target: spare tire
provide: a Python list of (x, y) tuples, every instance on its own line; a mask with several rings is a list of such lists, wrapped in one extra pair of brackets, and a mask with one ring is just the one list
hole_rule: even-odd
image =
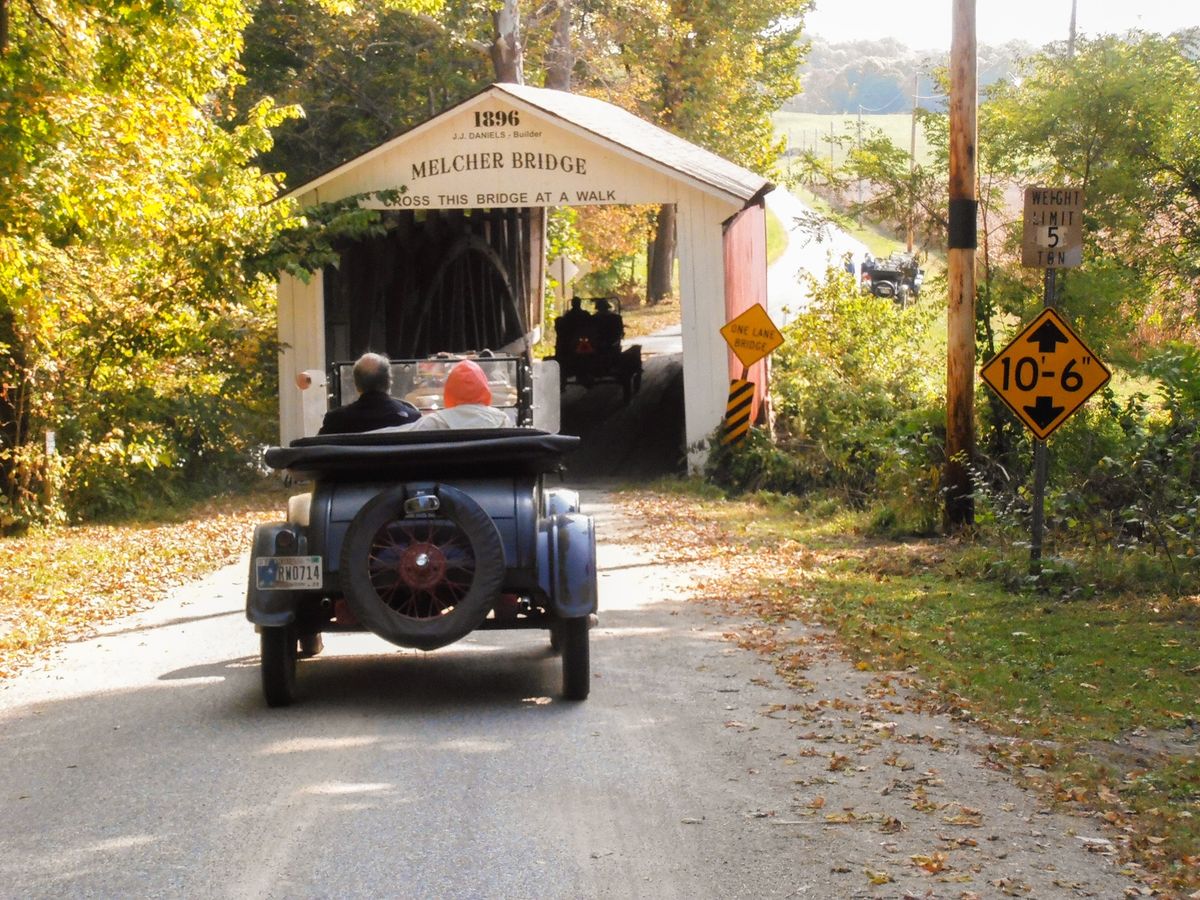
[(479, 626), (498, 598), (505, 573), (504, 550), (499, 534), (489, 515), (466, 493), (447, 485), (422, 486), (420, 494), (436, 499), (409, 504), (415, 511), (406, 511), (406, 501), (418, 494), (411, 486), (401, 485), (382, 491), (361, 508), (346, 532), (339, 564), (344, 597), (361, 624), (381, 637), (400, 646), (431, 650), (454, 642)]

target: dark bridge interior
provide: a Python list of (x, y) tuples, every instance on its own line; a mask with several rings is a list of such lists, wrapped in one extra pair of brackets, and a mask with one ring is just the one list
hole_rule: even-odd
[(350, 361), (369, 349), (396, 358), (417, 358), (440, 352), (499, 348), (521, 338), (528, 330), (527, 315), (530, 280), (530, 209), (507, 208), (488, 210), (408, 210), (384, 213), (388, 233), (341, 247), (341, 265), (325, 270), (326, 358), (332, 361)]

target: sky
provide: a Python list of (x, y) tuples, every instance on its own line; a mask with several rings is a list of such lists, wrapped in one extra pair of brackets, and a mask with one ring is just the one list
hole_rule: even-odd
[[(805, 18), (806, 33), (837, 43), (861, 39), (893, 37), (915, 50), (949, 50), (953, 0), (815, 0), (815, 7)], [(1002, 44), (1016, 38), (1037, 46), (1068, 38), (1072, 0), (976, 0), (976, 28), (978, 44)], [(1193, 0), (1077, 0), (1077, 34), (1092, 36), (1105, 33), (1120, 33), (1133, 28), (1165, 34), (1186, 27), (1200, 25), (1200, 5)]]

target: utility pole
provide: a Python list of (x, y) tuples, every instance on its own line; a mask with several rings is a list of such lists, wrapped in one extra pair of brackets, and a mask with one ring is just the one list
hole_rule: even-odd
[[(858, 105), (856, 149), (861, 154), (862, 140), (862, 112), (863, 108), (861, 104)], [(862, 179), (860, 176), (857, 180), (857, 203), (861, 210), (862, 200)], [(861, 211), (858, 217), (859, 224), (861, 224)]]
[(910, 145), (910, 176), (906, 238), (906, 248), (908, 253), (912, 254), (914, 246), (914, 219), (915, 187), (913, 183), (915, 178), (915, 158), (917, 123), (917, 111), (919, 100), (919, 82), (920, 76), (919, 72), (914, 75), (914, 90), (911, 122)]
[(952, 38), (950, 59), (949, 136), (949, 189), (947, 274), (949, 289), (947, 319), (948, 332), (945, 503), (945, 527), (953, 532), (974, 523), (974, 510), (969, 467), (974, 459), (973, 401), (975, 372), (975, 250), (977, 243), (976, 154), (977, 62), (975, 0), (953, 0)]
[(1067, 54), (1069, 59), (1073, 59), (1076, 34), (1077, 10), (1077, 0), (1072, 0), (1070, 22), (1068, 44)]

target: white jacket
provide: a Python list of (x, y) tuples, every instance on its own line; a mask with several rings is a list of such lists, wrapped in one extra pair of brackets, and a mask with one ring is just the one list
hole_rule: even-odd
[(409, 431), (452, 429), (504, 428), (513, 426), (505, 411), (493, 407), (479, 404), (462, 404), (457, 406), (432, 412), (414, 422), (386, 430)]

